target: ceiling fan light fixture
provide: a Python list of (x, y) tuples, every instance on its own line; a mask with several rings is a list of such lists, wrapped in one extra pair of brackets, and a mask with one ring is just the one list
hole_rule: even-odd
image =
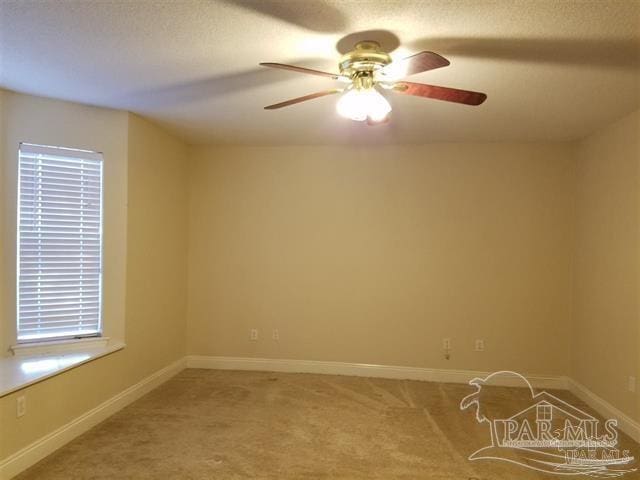
[(344, 93), (337, 103), (336, 107), (339, 115), (346, 118), (356, 121), (364, 121), (368, 118), (375, 122), (383, 121), (391, 111), (391, 106), (384, 96), (379, 93), (374, 87), (366, 89), (361, 89), (353, 88)]
[(363, 41), (357, 43), (352, 51), (346, 53), (339, 62), (339, 74), (279, 63), (261, 63), (260, 65), (312, 75), (327, 77), (348, 84), (343, 88), (334, 88), (291, 99), (264, 107), (268, 111), (297, 104), (329, 95), (343, 93), (336, 106), (338, 115), (356, 121), (365, 121), (369, 126), (388, 122), (391, 109), (389, 102), (380, 92), (378, 87), (395, 93), (476, 106), (481, 104), (488, 98), (484, 93), (439, 86), (404, 81), (400, 78), (448, 66), (450, 62), (445, 58), (433, 52), (423, 51), (402, 59), (394, 59), (387, 53), (383, 51), (376, 41)]

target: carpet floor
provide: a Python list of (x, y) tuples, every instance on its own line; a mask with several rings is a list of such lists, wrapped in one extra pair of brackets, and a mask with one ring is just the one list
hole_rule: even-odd
[[(460, 410), (460, 401), (476, 390), (472, 385), (321, 375), (187, 369), (18, 476), (18, 480), (165, 479), (221, 480), (248, 479), (352, 479), (525, 480), (534, 479), (589, 478), (584, 476), (565, 477), (529, 469), (505, 460), (468, 460), (470, 453), (492, 444), (489, 424), (476, 421), (475, 408)], [(526, 388), (488, 387), (484, 389), (483, 408), (496, 418), (506, 418), (531, 404), (531, 392)], [(554, 395), (580, 409), (595, 415), (586, 405), (565, 391), (552, 391)], [(640, 446), (621, 434), (620, 444), (638, 458)], [(636, 471), (620, 477), (626, 480), (639, 478)]]

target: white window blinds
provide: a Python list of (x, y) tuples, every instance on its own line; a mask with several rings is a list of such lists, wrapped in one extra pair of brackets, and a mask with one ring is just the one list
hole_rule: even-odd
[(19, 341), (97, 335), (101, 330), (102, 198), (102, 155), (95, 152), (26, 144), (22, 143), (19, 152), (18, 247), (17, 329)]

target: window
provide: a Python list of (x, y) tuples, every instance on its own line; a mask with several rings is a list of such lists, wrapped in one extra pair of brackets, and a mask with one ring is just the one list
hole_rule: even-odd
[(537, 406), (537, 421), (551, 421), (553, 416), (553, 408), (551, 405), (547, 404), (542, 404)]
[(103, 163), (101, 154), (88, 151), (28, 144), (22, 143), (19, 150), (17, 297), (17, 342), (28, 342), (40, 340), (97, 336), (101, 331), (102, 245), (102, 203)]

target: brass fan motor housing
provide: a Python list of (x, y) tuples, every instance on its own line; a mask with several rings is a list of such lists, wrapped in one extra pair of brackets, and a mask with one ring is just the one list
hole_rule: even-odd
[(380, 69), (389, 64), (392, 60), (389, 54), (381, 50), (380, 44), (374, 41), (363, 41), (357, 43), (353, 50), (344, 55), (339, 62), (340, 74), (353, 79), (355, 84), (362, 81), (365, 85), (362, 86), (366, 88), (366, 84), (373, 81), (373, 72)]

